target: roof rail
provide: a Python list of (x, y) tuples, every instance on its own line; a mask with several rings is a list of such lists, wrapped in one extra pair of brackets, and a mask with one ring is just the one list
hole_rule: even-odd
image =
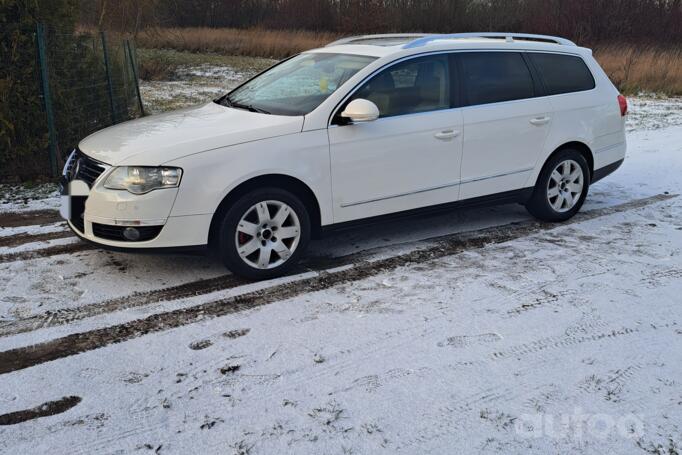
[(357, 41), (371, 40), (394, 39), (412, 39), (414, 40), (427, 37), (429, 35), (422, 33), (405, 33), (401, 34), (384, 34), (366, 35), (362, 35), (347, 37), (334, 41), (326, 45), (325, 47), (347, 44), (350, 44)]
[(485, 32), (481, 33), (468, 33), (446, 34), (437, 34), (425, 36), (416, 39), (404, 45), (403, 48), (408, 49), (424, 46), (433, 41), (440, 40), (454, 39), (475, 38), (493, 38), (504, 39), (508, 42), (513, 42), (516, 40), (527, 40), (548, 42), (568, 46), (577, 46), (574, 42), (563, 38), (546, 35), (515, 33), (491, 32)]

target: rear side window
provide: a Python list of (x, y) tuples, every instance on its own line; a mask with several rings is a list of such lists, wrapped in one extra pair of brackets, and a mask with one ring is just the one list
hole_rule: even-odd
[(534, 65), (539, 72), (547, 91), (547, 95), (552, 95), (589, 90), (595, 88), (595, 81), (590, 71), (581, 57), (557, 54), (535, 53), (531, 53), (530, 56)]
[(468, 105), (475, 105), (493, 103), (534, 97), (534, 88), (531, 73), (521, 54), (513, 52), (477, 52), (459, 54), (462, 67), (465, 91), (465, 99)]

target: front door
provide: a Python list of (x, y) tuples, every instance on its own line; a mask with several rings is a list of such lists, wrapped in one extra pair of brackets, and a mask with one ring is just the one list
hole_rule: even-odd
[(335, 222), (342, 222), (458, 200), (462, 146), (462, 110), (454, 107), (454, 95), (451, 91), (451, 78), (449, 58), (445, 53), (402, 61), (384, 70), (365, 83), (348, 101), (359, 98), (369, 99), (379, 107), (380, 118), (372, 122), (353, 124), (332, 124), (329, 129), (334, 217)]

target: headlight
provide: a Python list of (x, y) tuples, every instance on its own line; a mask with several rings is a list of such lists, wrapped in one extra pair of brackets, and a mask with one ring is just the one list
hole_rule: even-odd
[(166, 167), (141, 167), (125, 166), (115, 168), (109, 175), (104, 184), (105, 188), (117, 190), (126, 190), (134, 194), (143, 194), (157, 189), (178, 187), (182, 176), (182, 170), (178, 168)]

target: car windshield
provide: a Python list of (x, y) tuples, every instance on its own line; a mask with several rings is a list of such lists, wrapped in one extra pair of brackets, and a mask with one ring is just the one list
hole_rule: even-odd
[(306, 53), (294, 57), (262, 73), (217, 101), (223, 105), (263, 113), (295, 116), (309, 114), (346, 81), (374, 60), (374, 57), (354, 55), (326, 53)]

